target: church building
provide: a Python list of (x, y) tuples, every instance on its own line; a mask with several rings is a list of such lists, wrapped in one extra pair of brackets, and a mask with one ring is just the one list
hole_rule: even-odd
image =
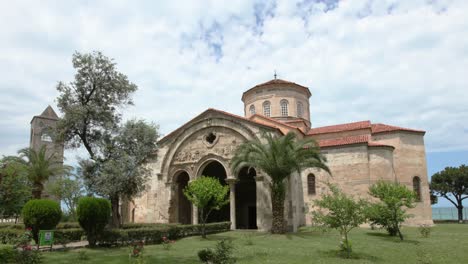
[(312, 138), (317, 141), (331, 171), (331, 175), (324, 171), (308, 168), (291, 176), (287, 186), (287, 195), (285, 205), (285, 217), (289, 230), (296, 230), (300, 226), (312, 224), (311, 214), (313, 201), (320, 198), (327, 191), (326, 182), (337, 184), (343, 191), (356, 197), (369, 198), (368, 187), (380, 179), (399, 182), (416, 192), (418, 199), (416, 207), (408, 211), (415, 216), (407, 220), (406, 224), (414, 225), (423, 224), (432, 224), (432, 216), (426, 162), (424, 139), (424, 131), (365, 121), (319, 127), (312, 126), (310, 103), (311, 91), (306, 87), (292, 82), (276, 79), (254, 86), (243, 93), (244, 117), (215, 109), (208, 109), (159, 140), (159, 148), (153, 159), (146, 165), (152, 169), (152, 175), (146, 192), (123, 208), (122, 213), (126, 221), (153, 223), (172, 223), (193, 224), (198, 223), (198, 212), (184, 196), (182, 191), (189, 183), (202, 175), (218, 178), (222, 184), (230, 185), (229, 204), (209, 217), (209, 222), (222, 221), (231, 221), (233, 229), (252, 229), (267, 230), (271, 228), (272, 216), (268, 176), (259, 171), (244, 168), (237, 175), (231, 171), (230, 162), (237, 147), (245, 141), (256, 139), (265, 141), (262, 137), (263, 133), (269, 133), (280, 136), (292, 131), (300, 138)]

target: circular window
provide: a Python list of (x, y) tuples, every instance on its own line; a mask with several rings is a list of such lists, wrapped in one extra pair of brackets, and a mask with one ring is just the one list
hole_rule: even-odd
[(216, 139), (216, 135), (211, 132), (205, 137), (205, 139), (207, 143), (212, 144), (214, 143)]

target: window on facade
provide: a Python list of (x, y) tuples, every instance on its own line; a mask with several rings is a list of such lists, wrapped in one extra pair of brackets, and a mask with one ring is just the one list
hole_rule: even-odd
[(46, 133), (45, 133), (41, 135), (41, 141), (48, 142), (52, 142), (52, 139), (50, 135)]
[(251, 115), (254, 115), (255, 113), (255, 106), (253, 105), (251, 105), (249, 109)]
[(281, 116), (288, 116), (288, 101), (283, 99), (283, 100), (280, 101)]
[(316, 178), (314, 174), (309, 174), (307, 177), (308, 194), (311, 195), (315, 195), (316, 193)]
[(297, 105), (297, 115), (298, 117), (302, 117), (303, 115), (303, 106), (301, 102), (298, 102)]
[(416, 199), (418, 202), (421, 201), (421, 181), (419, 177), (417, 176), (416, 175), (413, 179), (413, 190), (416, 194)]
[(263, 112), (264, 116), (270, 117), (271, 113), (271, 109), (270, 105), (271, 106), (269, 101), (265, 101), (263, 104)]

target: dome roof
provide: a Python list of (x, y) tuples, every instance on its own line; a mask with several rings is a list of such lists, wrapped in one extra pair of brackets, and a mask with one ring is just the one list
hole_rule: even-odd
[(258, 88), (267, 86), (280, 85), (296, 86), (297, 87), (306, 90), (307, 93), (310, 98), (311, 95), (310, 90), (306, 87), (293, 82), (288, 81), (280, 79), (272, 79), (272, 80), (256, 85), (253, 87), (244, 92), (242, 96), (242, 101), (244, 101), (245, 95), (250, 92)]

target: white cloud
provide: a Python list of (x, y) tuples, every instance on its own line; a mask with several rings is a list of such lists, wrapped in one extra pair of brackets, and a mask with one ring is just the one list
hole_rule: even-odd
[(136, 105), (125, 110), (125, 116), (144, 118), (160, 124), (163, 133), (168, 133), (207, 108), (212, 107), (243, 115), (241, 93), (256, 84), (271, 79), (275, 68), (279, 72), (279, 77), (309, 86), (312, 92), (311, 111), (313, 126), (370, 119), (374, 121), (427, 130), (426, 141), (428, 151), (468, 150), (468, 100), (466, 96), (468, 84), (468, 22), (465, 18), (468, 8), (467, 1), (352, 1), (335, 2), (331, 1), (256, 1), (231, 1), (229, 5), (219, 1), (195, 1), (181, 5), (177, 1), (139, 3), (120, 1), (74, 3), (59, 1), (45, 1), (37, 2), (17, 1), (0, 4), (0, 70), (4, 73), (0, 82), (0, 124), (3, 128), (0, 136), (0, 150), (1, 154), (12, 154), (17, 146), (26, 145), (29, 139), (29, 121), (32, 116), (40, 113), (57, 95), (55, 88), (57, 81), (72, 81), (71, 55), (75, 50), (83, 52), (98, 50), (115, 59), (120, 70), (140, 87), (134, 97)]

